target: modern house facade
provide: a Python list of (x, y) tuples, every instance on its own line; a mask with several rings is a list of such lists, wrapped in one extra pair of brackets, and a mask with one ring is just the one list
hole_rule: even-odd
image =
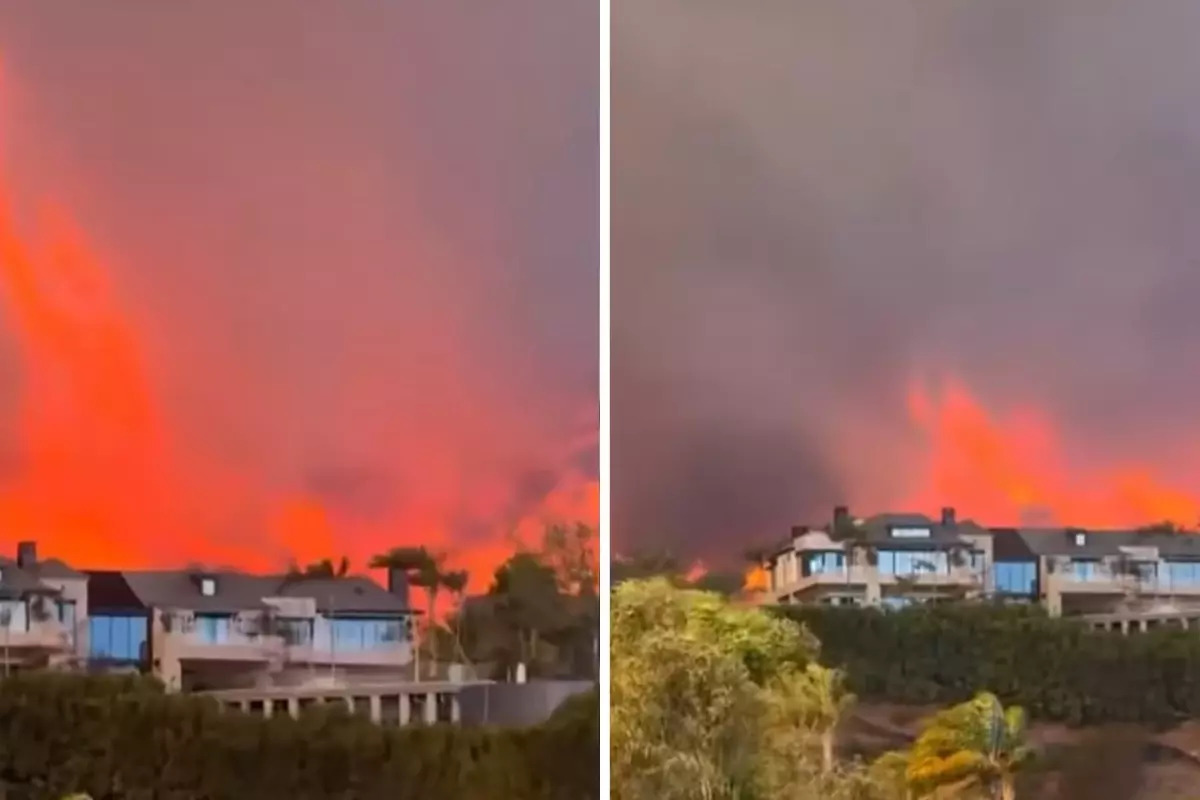
[(820, 527), (794, 527), (790, 540), (771, 555), (767, 562), (768, 590), (774, 603), (816, 602), (837, 605), (867, 605), (900, 606), (918, 599), (949, 599), (982, 595), (991, 591), (991, 576), (986, 566), (992, 562), (992, 540), (987, 530), (969, 521), (959, 522), (953, 509), (945, 509), (938, 520), (916, 514), (883, 514), (864, 519), (851, 518), (847, 507), (837, 507), (831, 525)]
[(78, 662), (84, 639), (81, 623), (87, 618), (87, 577), (57, 559), (39, 560), (35, 542), (18, 543), (16, 558), (0, 557), (0, 665), (5, 672), (16, 669), (56, 666)]
[(970, 521), (959, 521), (954, 509), (946, 508), (938, 519), (912, 514), (883, 514), (865, 519), (851, 519), (846, 508), (837, 508), (830, 526), (794, 528), (790, 540), (767, 558), (769, 600), (779, 603), (815, 602), (841, 604), (897, 606), (919, 601), (979, 597), (1041, 603), (1051, 615), (1081, 616), (1107, 626), (1128, 628), (1130, 621), (1159, 616), (1186, 621), (1193, 617), (1200, 628), (1200, 534), (1174, 531), (1162, 526), (1125, 530), (1086, 530), (1074, 528), (989, 528)]
[(153, 571), (89, 572), (88, 659), (93, 666), (136, 668), (157, 676), (171, 689), (204, 690), (303, 685), (318, 679), (348, 682), (399, 677), (412, 664), (411, 611), (401, 584), (386, 590), (368, 578), (359, 576), (331, 579), (249, 574), (229, 571), (179, 570)]

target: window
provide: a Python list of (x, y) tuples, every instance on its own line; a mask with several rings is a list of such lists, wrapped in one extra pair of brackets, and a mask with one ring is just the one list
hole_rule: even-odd
[(1073, 559), (1070, 563), (1070, 568), (1069, 573), (1074, 580), (1086, 582), (1099, 579), (1098, 561), (1092, 559)]
[(1086, 534), (1083, 532), (1074, 532), (1074, 544), (1079, 547), (1085, 546), (1086, 542)]
[(28, 630), (28, 616), (26, 602), (19, 600), (5, 600), (0, 602), (0, 629), (7, 629), (11, 631), (23, 631)]
[(805, 576), (844, 571), (845, 565), (845, 553), (840, 551), (830, 551), (828, 552), (813, 552), (804, 554), (803, 571)]
[(364, 651), (390, 647), (394, 644), (404, 640), (405, 630), (401, 619), (338, 618), (330, 621), (334, 648), (343, 651)]
[(1200, 586), (1200, 561), (1177, 561), (1171, 560), (1164, 563), (1164, 576), (1168, 585), (1183, 587)]
[(216, 581), (212, 578), (203, 578), (201, 581), (201, 592), (203, 596), (210, 597), (215, 595), (216, 591)]
[(287, 645), (311, 646), (313, 635), (313, 625), (311, 619), (301, 618), (282, 618), (277, 621), (277, 631)]
[(1001, 594), (1028, 596), (1034, 596), (1036, 589), (1036, 564), (1032, 562), (996, 562), (994, 566), (993, 572), (996, 591)]
[(195, 630), (196, 636), (200, 641), (210, 644), (219, 644), (226, 643), (230, 640), (231, 617), (227, 615), (196, 614), (195, 619)]
[(76, 639), (76, 605), (74, 601), (68, 600), (64, 600), (59, 603), (58, 608), (59, 621), (67, 635), (69, 644), (73, 649)]
[(930, 529), (926, 527), (893, 527), (890, 532), (892, 538), (901, 539), (919, 539), (928, 538), (932, 535)]
[(914, 576), (924, 574), (947, 574), (949, 570), (949, 561), (948, 554), (944, 551), (880, 551), (878, 555), (878, 568), (881, 573), (902, 576)]
[(89, 636), (88, 645), (89, 657), (94, 659), (129, 662), (143, 661), (147, 656), (147, 618), (141, 614), (133, 616), (92, 616), (88, 617)]

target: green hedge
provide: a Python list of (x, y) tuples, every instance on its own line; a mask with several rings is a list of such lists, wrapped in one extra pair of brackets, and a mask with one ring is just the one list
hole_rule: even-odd
[(85, 792), (95, 799), (149, 800), (274, 800), (400, 800), (422, 798), (477, 800), (586, 800), (599, 797), (598, 707), (594, 693), (590, 706), (580, 699), (541, 727), (515, 730), (450, 727), (384, 728), (336, 708), (314, 708), (295, 720), (285, 717), (266, 718), (220, 709), (210, 698), (164, 693), (157, 684), (142, 678), (90, 677), (45, 673), (13, 677), (0, 684), (0, 776), (9, 800), (56, 800), (72, 792)]
[(1093, 631), (1070, 619), (1051, 619), (1039, 607), (965, 604), (915, 606), (899, 611), (842, 607), (790, 606), (777, 608), (777, 612), (807, 625), (822, 643), (822, 661), (845, 668), (853, 691), (865, 700), (913, 704), (947, 704), (962, 701), (978, 689), (990, 689), (1006, 702), (1022, 705), (1035, 717), (1078, 724), (1117, 721), (1164, 723), (1200, 716), (1200, 632), (1166, 628), (1127, 636), (1114, 632)]

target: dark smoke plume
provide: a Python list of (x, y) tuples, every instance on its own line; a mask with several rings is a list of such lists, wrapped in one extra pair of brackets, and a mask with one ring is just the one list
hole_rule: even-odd
[(783, 535), (792, 522), (823, 520), (837, 501), (863, 507), (904, 493), (918, 448), (905, 412), (906, 389), (913, 379), (953, 374), (989, 404), (1032, 403), (1056, 421), (1080, 458), (1135, 458), (1195, 477), (1195, 402), (1200, 370), (1190, 351), (1200, 342), (1200, 224), (1200, 53), (1194, 45), (1200, 5), (1073, 1), (1051, 3), (724, 3), (681, 0), (615, 3), (613, 37), (613, 253), (614, 541), (617, 549), (651, 540), (684, 553), (715, 558), (740, 552), (740, 540)]

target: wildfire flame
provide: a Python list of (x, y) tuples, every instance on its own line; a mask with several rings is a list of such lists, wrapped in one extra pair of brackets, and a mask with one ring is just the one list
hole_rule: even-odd
[(768, 575), (766, 571), (762, 566), (755, 565), (748, 568), (744, 573), (743, 586), (743, 591), (749, 593), (753, 593), (766, 591), (768, 587)]
[[(64, 210), (48, 202), (39, 206), (35, 225), (21, 228), (13, 191), (0, 167), (0, 292), (5, 321), (19, 354), (19, 394), (15, 411), (0, 408), (0, 421), (10, 419), (11, 429), (0, 430), (0, 441), (13, 443), (12, 456), (0, 459), (0, 541), (9, 549), (22, 538), (37, 539), (45, 551), (85, 568), (174, 567), (196, 562), (256, 570), (282, 569), (289, 560), (304, 562), (348, 556), (360, 570), (371, 555), (397, 545), (423, 545), (448, 554), (448, 567), (469, 569), (472, 590), (486, 588), (496, 567), (520, 546), (536, 546), (546, 524), (598, 523), (599, 484), (583, 471), (562, 465), (576, 463), (579, 447), (595, 447), (595, 433), (566, 444), (569, 453), (547, 455), (558, 481), (534, 508), (513, 514), (513, 480), (477, 481), (426, 493), (393, 517), (369, 521), (341, 519), (318, 498), (302, 491), (290, 495), (258, 485), (232, 465), (201, 465), (179, 442), (147, 363), (147, 336), (123, 302), (106, 266), (89, 247)], [(472, 519), (496, 519), (491, 529), (457, 542), (451, 532), (465, 509)], [(449, 475), (463, 467), (437, 452), (436, 436), (429, 436), (430, 452), (417, 452), (424, 473), (436, 466)]]
[(1149, 464), (1125, 463), (1114, 466), (1078, 466), (1068, 461), (1065, 444), (1056, 433), (1052, 420), (1034, 408), (1015, 408), (1002, 415), (991, 415), (959, 380), (949, 379), (934, 391), (916, 383), (909, 392), (909, 416), (928, 441), (927, 460), (922, 486), (908, 500), (904, 507), (933, 510), (942, 505), (954, 505), (982, 523), (997, 525), (1034, 524), (1066, 524), (1087, 527), (1137, 526), (1168, 520), (1192, 527), (1200, 520), (1200, 504), (1196, 496), (1167, 482)]

